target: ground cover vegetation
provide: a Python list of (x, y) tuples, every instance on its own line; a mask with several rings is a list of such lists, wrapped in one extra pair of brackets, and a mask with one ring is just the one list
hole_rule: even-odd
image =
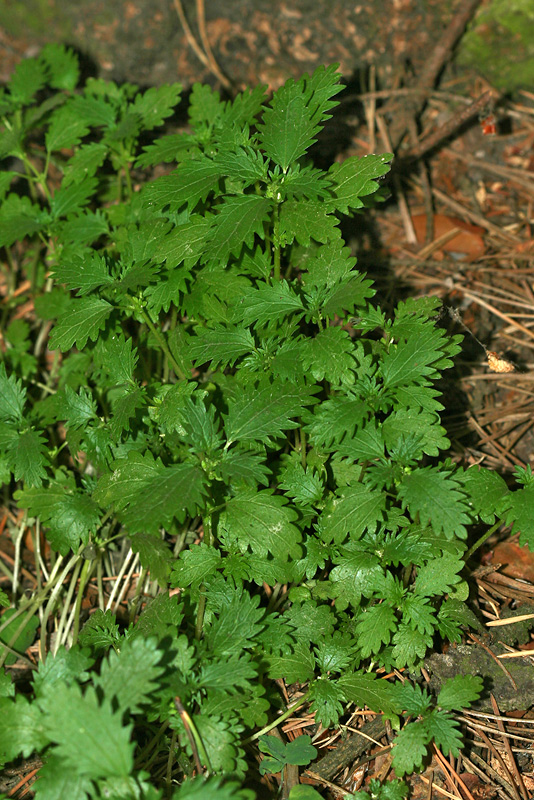
[[(225, 102), (208, 86), (195, 85), (189, 99), (187, 133), (154, 134), (175, 111), (182, 91), (178, 84), (146, 90), (91, 78), (80, 89), (77, 57), (65, 48), (50, 45), (39, 57), (21, 62), (1, 97), (0, 237), (9, 292), (4, 308), (0, 382), (0, 469), (5, 507), (21, 510), (34, 539), (38, 585), (27, 591), (16, 558), (13, 572), (4, 566), (0, 631), (0, 757), (4, 764), (39, 753), (43, 761), (35, 787), (37, 798), (252, 798), (251, 773), (283, 773), (287, 765), (309, 765), (318, 753), (307, 736), (287, 744), (266, 734), (302, 706), (325, 728), (340, 725), (350, 703), (383, 714), (398, 731), (392, 751), (395, 780), (371, 784), (356, 797), (401, 798), (408, 793), (402, 778), (422, 766), (431, 742), (446, 754), (459, 752), (462, 736), (452, 713), (474, 701), (484, 689), (480, 677), (458, 676), (434, 698), (416, 684), (423, 658), (441, 642), (460, 642), (462, 629), (479, 624), (469, 604), (468, 559), (481, 540), (505, 522), (534, 547), (532, 472), (518, 467), (511, 487), (496, 473), (481, 467), (463, 468), (445, 456), (450, 443), (440, 422), (438, 380), (461, 346), (438, 325), (438, 299), (407, 299), (388, 317), (373, 300), (373, 284), (359, 270), (339, 230), (342, 215), (358, 215), (379, 198), (392, 158), (387, 154), (348, 158), (323, 171), (307, 157), (342, 88), (336, 67), (323, 67), (280, 88), (270, 100), (259, 86)], [(123, 547), (138, 555), (142, 568), (126, 621), (108, 608), (102, 574)], [(32, 321), (16, 319), (18, 281), (31, 282)], [(93, 578), (98, 588), (98, 607), (83, 619), (82, 599)], [(288, 709), (279, 682), (302, 687), (297, 701)], [(292, 800), (318, 798), (317, 790), (303, 785), (291, 788)], [(28, 665), (30, 680), (12, 681), (14, 663)], [(412, 677), (403, 684), (383, 677), (394, 669)], [(36, 641), (39, 658), (34, 662), (23, 654)], [(22, 528), (12, 532), (19, 557)]]

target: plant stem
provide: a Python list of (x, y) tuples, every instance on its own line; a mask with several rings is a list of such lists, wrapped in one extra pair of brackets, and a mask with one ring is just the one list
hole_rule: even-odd
[(310, 692), (308, 692), (293, 705), (282, 714), (262, 729), (241, 742), (242, 746), (250, 743), (258, 739), (272, 730), (277, 727), (288, 718), (300, 707), (308, 701)]
[(180, 379), (185, 380), (186, 376), (172, 354), (165, 340), (160, 331), (156, 328), (145, 309), (140, 308), (140, 311), (146, 324), (158, 342), (161, 348), (172, 365), (177, 375)]
[(280, 281), (281, 265), (281, 250), (279, 242), (279, 206), (276, 204), (274, 212), (273, 237), (275, 243), (273, 247), (274, 267), (274, 277), (275, 281)]
[(478, 548), (482, 546), (485, 542), (500, 526), (504, 524), (502, 520), (498, 520), (495, 524), (478, 539), (467, 551), (464, 555), (464, 561), (467, 562), (468, 560)]
[(75, 645), (77, 641), (79, 630), (80, 614), (83, 597), (87, 583), (95, 563), (93, 559), (85, 559), (82, 570), (76, 599), (74, 621), (72, 635), (72, 645)]

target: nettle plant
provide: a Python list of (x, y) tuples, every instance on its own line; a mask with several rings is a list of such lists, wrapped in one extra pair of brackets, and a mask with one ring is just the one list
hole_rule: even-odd
[[(0, 752), (5, 763), (38, 751), (43, 760), (36, 797), (162, 797), (251, 798), (241, 779), (255, 763), (254, 742), (302, 705), (325, 727), (338, 725), (350, 703), (369, 707), (399, 723), (401, 713), (412, 715), (394, 745), (394, 767), (400, 776), (420, 766), (430, 742), (457, 754), (461, 741), (451, 712), (478, 697), (482, 682), (470, 676), (455, 679), (434, 701), (416, 686), (398, 686), (378, 677), (393, 668), (416, 670), (436, 641), (460, 641), (462, 627), (474, 624), (464, 575), (469, 526), (511, 524), (533, 545), (533, 475), (517, 468), (515, 492), (496, 474), (483, 468), (464, 469), (439, 455), (448, 448), (436, 382), (461, 346), (436, 324), (438, 299), (408, 299), (389, 317), (372, 301), (374, 290), (340, 235), (340, 216), (358, 214), (388, 171), (391, 155), (353, 156), (322, 171), (306, 157), (342, 89), (335, 66), (287, 82), (269, 101), (262, 86), (224, 102), (210, 87), (195, 85), (190, 95), (188, 131), (154, 138), (148, 134), (173, 114), (181, 93), (178, 84), (147, 90), (91, 78), (80, 91), (76, 55), (61, 47), (47, 47), (38, 58), (21, 62), (1, 96), (0, 244), (6, 255), (3, 363), (0, 367), (0, 469), (6, 505), (15, 500), (34, 536), (37, 589), (21, 594), (19, 573), (22, 527), (12, 530), (18, 556), (0, 627), (0, 662), (10, 664), (37, 638), (41, 656), (30, 686), (16, 687), (7, 671), (0, 675)], [(105, 608), (103, 575), (131, 547), (142, 567), (128, 622)], [(99, 606), (85, 621), (81, 616), (82, 598), (94, 576)], [(287, 710), (277, 682), (304, 685), (299, 702)], [(374, 797), (403, 797), (406, 792), (399, 781), (372, 788)], [(30, 297), (36, 314), (26, 323), (13, 312)], [(262, 740), (283, 766), (295, 756)], [(154, 168), (164, 163), (168, 174), (154, 178)], [(28, 280), (26, 294), (14, 290)]]

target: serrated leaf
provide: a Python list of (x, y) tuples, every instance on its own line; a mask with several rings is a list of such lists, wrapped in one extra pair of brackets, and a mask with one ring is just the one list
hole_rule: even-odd
[(287, 200), (282, 205), (280, 211), (279, 229), (278, 230), (280, 241), (283, 246), (290, 245), (296, 240), (300, 245), (309, 246), (311, 239), (322, 243), (326, 243), (341, 236), (338, 219), (328, 211), (327, 207), (318, 203), (301, 200)]
[(481, 518), (483, 522), (490, 525), (495, 522), (497, 511), (503, 500), (508, 494), (509, 490), (504, 480), (498, 473), (479, 466), (472, 466), (463, 473), (460, 478), (468, 498), (468, 504), (475, 514)]
[(210, 361), (210, 368), (215, 369), (219, 366), (225, 367), (229, 365), (233, 366), (238, 358), (252, 351), (255, 346), (255, 342), (249, 330), (219, 325), (212, 328), (198, 328), (195, 337), (191, 339), (189, 355), (196, 367)]
[(170, 582), (173, 587), (189, 588), (190, 587), (197, 588), (208, 577), (216, 572), (221, 562), (221, 554), (216, 548), (210, 547), (204, 543), (201, 543), (188, 550), (182, 552), (173, 564)]
[(93, 251), (88, 257), (81, 257), (74, 255), (67, 260), (61, 260), (59, 264), (54, 267), (53, 273), (57, 281), (66, 284), (69, 289), (77, 289), (80, 296), (85, 295), (101, 286), (112, 283), (112, 279), (107, 264), (106, 259)]
[(37, 205), (32, 204), (29, 198), (13, 194), (9, 194), (7, 198), (3, 201), (0, 210), (0, 246), (10, 247), (16, 242), (41, 230), (47, 218), (46, 212), (42, 211)]
[(373, 193), (379, 188), (376, 179), (387, 174), (391, 167), (389, 163), (393, 157), (390, 153), (382, 155), (366, 155), (362, 157), (348, 157), (341, 163), (335, 163), (331, 166), (328, 175), (333, 180), (332, 192), (335, 198), (330, 204), (346, 215), (350, 210), (362, 208), (364, 204), (359, 198)]
[(90, 686), (83, 696), (78, 684), (58, 688), (54, 687), (54, 691), (41, 700), (40, 704), (44, 712), (43, 724), (46, 734), (56, 745), (55, 752), (64, 761), (66, 768), (80, 775), (85, 775), (94, 779), (110, 777), (128, 776), (133, 768), (133, 757), (134, 743), (130, 741), (131, 725), (124, 725), (122, 721), (122, 712), (113, 711), (110, 700), (105, 698), (99, 703), (95, 690)]
[(227, 654), (239, 654), (247, 647), (251, 648), (255, 647), (257, 637), (263, 628), (262, 620), (265, 614), (263, 608), (258, 608), (259, 602), (259, 596), (252, 597), (246, 594), (235, 593), (228, 604), (224, 605), (220, 612), (218, 619), (205, 633), (206, 641), (210, 651), (220, 656)]
[(131, 640), (126, 640), (122, 645), (119, 653), (112, 650), (107, 658), (103, 661), (99, 676), (94, 679), (94, 685), (102, 691), (104, 697), (109, 700), (113, 699), (120, 709), (131, 714), (139, 713), (147, 703), (151, 695), (159, 686), (159, 679), (166, 668), (161, 663), (163, 654), (158, 648), (155, 639), (136, 638)]
[(335, 65), (327, 68), (319, 67), (311, 76), (305, 75), (297, 84), (291, 78), (275, 94), (268, 109), (264, 112), (263, 121), (258, 127), (260, 132), (260, 140), (267, 155), (286, 172), (291, 163), (300, 158), (315, 141), (315, 136), (321, 127), (321, 122), (328, 117), (327, 111), (337, 104), (329, 99), (341, 90), (339, 83), (339, 75)]
[(353, 540), (361, 538), (366, 531), (374, 532), (376, 525), (382, 518), (386, 501), (381, 492), (373, 491), (361, 483), (338, 491), (337, 495), (332, 501), (329, 507), (321, 514), (318, 524), (318, 530), (323, 541), (327, 542), (343, 543), (348, 536)]
[(15, 480), (23, 480), (28, 486), (40, 487), (47, 474), (45, 467), (48, 462), (48, 450), (46, 446), (44, 437), (38, 432), (32, 429), (28, 429), (18, 435), (8, 448), (8, 455)]
[(190, 134), (182, 133), (178, 133), (158, 138), (154, 143), (143, 148), (143, 153), (136, 159), (135, 166), (143, 168), (156, 165), (162, 163), (168, 163), (180, 160), (180, 156), (184, 156), (186, 151), (195, 144), (195, 138)]
[(376, 712), (382, 712), (391, 718), (396, 717), (396, 707), (391, 684), (384, 680), (378, 680), (374, 674), (366, 674), (362, 672), (356, 672), (344, 675), (339, 679), (338, 684), (343, 690), (346, 700), (362, 708), (366, 706)]
[(403, 503), (403, 508), (408, 508), (413, 520), (418, 521), (423, 525), (429, 523), (436, 533), (443, 533), (447, 539), (462, 538), (467, 536), (466, 524), (470, 522), (468, 511), (467, 498), (461, 490), (461, 485), (453, 476), (438, 467), (422, 467), (404, 476), (397, 492)]
[(60, 108), (53, 114), (45, 139), (46, 148), (48, 152), (52, 152), (67, 148), (71, 148), (80, 144), (81, 139), (89, 133), (90, 127), (89, 123), (84, 116), (78, 114), (71, 104), (68, 104)]
[(45, 488), (37, 488), (27, 489), (17, 492), (15, 496), (19, 507), (27, 509), (31, 515), (40, 519), (42, 524), (47, 530), (47, 537), (55, 549), (65, 557), (70, 550), (76, 551), (81, 543), (87, 544), (90, 533), (95, 531), (100, 521), (100, 511), (88, 495), (72, 485), (63, 485), (58, 482), (52, 482)]
[(43, 730), (40, 712), (35, 703), (30, 704), (27, 698), (20, 694), (14, 699), (0, 696), (0, 715), (2, 722), (0, 729), (0, 763), (9, 763), (21, 755), (28, 759), (34, 750), (40, 751), (50, 742)]
[(164, 84), (156, 87), (152, 87), (142, 94), (137, 94), (129, 109), (141, 117), (144, 130), (151, 130), (159, 125), (163, 124), (164, 120), (173, 114), (175, 108), (178, 104), (182, 88), (181, 84), (176, 83), (172, 84)]
[(172, 554), (167, 544), (159, 538), (149, 534), (141, 533), (131, 535), (130, 539), (133, 553), (139, 553), (140, 560), (142, 567), (150, 573), (150, 579), (158, 582), (161, 587), (166, 586), (173, 560)]
[(408, 667), (413, 669), (418, 662), (423, 659), (433, 642), (432, 635), (413, 629), (409, 624), (401, 623), (398, 627), (393, 637), (393, 643), (394, 645), (392, 653), (395, 660), (395, 664), (398, 669)]
[(286, 500), (279, 496), (273, 496), (271, 490), (254, 491), (249, 489), (240, 493), (228, 501), (219, 523), (219, 536), (227, 548), (235, 547), (244, 554), (249, 550), (263, 557), (270, 555), (285, 561), (289, 558), (298, 558), (301, 553), (300, 543), (301, 534), (298, 528), (292, 524), (297, 518), (296, 512), (286, 507)]
[(251, 400), (250, 395), (244, 394), (229, 402), (229, 411), (225, 421), (225, 429), (228, 440), (227, 447), (231, 443), (239, 440), (244, 441), (251, 441), (255, 440), (269, 443), (272, 437), (279, 435), (282, 431), (298, 427), (298, 423), (294, 419), (302, 414), (305, 407), (317, 401), (311, 396), (316, 391), (315, 387), (300, 386), (289, 383), (279, 385), (266, 385), (256, 391)]
[(117, 461), (112, 474), (101, 478), (94, 496), (98, 503), (107, 507), (112, 506), (117, 510), (129, 531), (134, 533), (146, 531), (156, 533), (162, 527), (168, 527), (174, 518), (182, 522), (187, 514), (194, 516), (203, 500), (205, 478), (200, 469), (193, 464), (177, 464), (167, 467), (156, 461), (148, 454), (143, 457), (139, 453), (131, 452), (128, 458)]
[(426, 754), (430, 738), (425, 726), (420, 722), (414, 722), (406, 725), (400, 733), (396, 737), (393, 748), (393, 764), (396, 774), (401, 776), (406, 774), (410, 774), (417, 768), (421, 767), (423, 758)]
[(288, 685), (297, 682), (304, 682), (314, 677), (315, 659), (313, 655), (310, 651), (309, 644), (302, 642), (298, 642), (294, 647), (290, 653), (286, 653), (282, 656), (274, 655), (267, 655), (266, 659), (269, 665), (268, 675), (272, 679), (284, 678)]
[(12, 96), (20, 105), (29, 103), (36, 93), (45, 85), (46, 79), (46, 75), (44, 67), (37, 58), (28, 58), (18, 62), (9, 81), (9, 88)]
[(406, 341), (402, 341), (397, 345), (393, 345), (384, 356), (380, 367), (385, 386), (390, 389), (422, 382), (427, 378), (435, 375), (438, 368), (442, 370), (452, 365), (450, 359), (443, 357), (446, 352), (456, 353), (456, 346), (447, 341), (444, 332), (430, 324), (420, 324), (418, 333), (413, 333)]
[(498, 512), (505, 515), (506, 525), (512, 525), (512, 532), (520, 532), (520, 546), (527, 545), (529, 549), (534, 550), (534, 485), (528, 485), (523, 488), (510, 493), (504, 497), (499, 506)]
[(75, 89), (79, 79), (80, 70), (78, 57), (74, 51), (58, 43), (48, 43), (41, 51), (39, 57), (40, 61), (46, 65), (49, 76), (49, 85), (54, 88), (70, 91)]
[(210, 263), (226, 263), (230, 255), (238, 256), (244, 245), (252, 249), (256, 235), (263, 240), (265, 236), (264, 223), (268, 221), (272, 203), (269, 199), (255, 195), (228, 197), (223, 204), (217, 207), (218, 212), (212, 221), (203, 261)]
[(383, 604), (372, 606), (364, 611), (359, 615), (356, 628), (358, 635), (358, 644), (360, 648), (362, 657), (367, 658), (371, 655), (378, 654), (383, 646), (389, 644), (392, 635), (396, 628), (398, 623), (394, 610), (388, 604), (384, 603)]
[(53, 218), (57, 219), (65, 215), (78, 212), (83, 206), (87, 204), (94, 193), (95, 193), (98, 182), (95, 177), (88, 177), (80, 181), (66, 186), (62, 185), (55, 193), (50, 204), (50, 208)]
[(99, 142), (93, 142), (82, 146), (68, 161), (65, 168), (65, 175), (63, 179), (62, 186), (68, 186), (72, 183), (78, 183), (82, 181), (86, 178), (91, 177), (104, 162), (108, 151), (107, 147)]
[(483, 680), (480, 676), (472, 675), (456, 675), (445, 682), (440, 692), (436, 701), (436, 705), (447, 710), (460, 710), (469, 706), (479, 698), (483, 690)]
[(22, 422), (26, 395), (26, 389), (22, 387), (22, 382), (16, 378), (14, 374), (7, 376), (5, 364), (1, 362), (0, 367), (0, 420), (18, 423)]
[(353, 344), (348, 332), (343, 330), (339, 327), (329, 327), (319, 332), (314, 338), (307, 341), (307, 345), (302, 351), (302, 360), (305, 371), (310, 372), (316, 381), (326, 380), (333, 384), (353, 382), (356, 363), (353, 354)]
[(171, 213), (185, 205), (192, 211), (199, 201), (204, 201), (210, 192), (217, 184), (221, 176), (220, 169), (215, 163), (207, 158), (203, 157), (185, 164), (167, 176), (158, 179), (147, 185), (143, 193), (145, 206), (150, 209), (161, 210), (168, 208)]
[(83, 349), (89, 339), (93, 341), (97, 338), (99, 333), (113, 309), (112, 305), (102, 298), (90, 296), (72, 300), (67, 311), (60, 316), (58, 321), (51, 333), (49, 346), (51, 350), (59, 349), (64, 353), (75, 344), (79, 349)]
[(244, 324), (248, 326), (253, 324), (259, 326), (263, 325), (274, 320), (280, 320), (296, 311), (298, 317), (305, 311), (301, 300), (284, 279), (272, 286), (261, 286), (257, 288), (251, 288), (242, 293), (236, 313)]
[(432, 559), (419, 568), (415, 586), (415, 592), (421, 596), (428, 597), (436, 595), (441, 595), (450, 592), (455, 585), (460, 581), (460, 577), (459, 573), (463, 569), (464, 563), (461, 559), (448, 553), (444, 553), (441, 557)]

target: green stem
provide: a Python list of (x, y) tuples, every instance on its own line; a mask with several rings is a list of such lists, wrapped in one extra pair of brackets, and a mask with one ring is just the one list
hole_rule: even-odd
[(297, 702), (288, 709), (284, 713), (262, 729), (241, 742), (242, 747), (243, 746), (250, 743), (258, 739), (272, 730), (277, 727), (287, 719), (292, 716), (295, 711), (309, 700), (310, 692), (308, 692), (303, 696)]
[[(200, 641), (203, 631), (203, 625), (206, 603), (205, 587), (203, 583), (199, 588), (200, 593), (197, 610), (197, 614), (195, 630), (195, 638)], [(212, 523), (211, 512), (205, 516), (203, 521), (204, 541), (208, 546), (213, 546)]]
[(464, 555), (464, 560), (466, 563), (469, 559), (478, 548), (482, 546), (485, 542), (500, 526), (504, 524), (502, 520), (499, 520), (486, 532), (471, 546)]
[(281, 265), (281, 249), (279, 243), (279, 207), (277, 204), (274, 211), (273, 238), (275, 243), (273, 247), (274, 271), (273, 273), (275, 281), (280, 281)]
[(84, 592), (95, 563), (94, 559), (86, 559), (84, 562), (81, 574), (75, 606), (75, 612), (72, 636), (72, 646), (76, 645), (79, 631), (80, 615)]
[(145, 309), (139, 308), (140, 311), (146, 324), (151, 332), (158, 342), (161, 348), (172, 365), (176, 374), (180, 379), (185, 380), (186, 376), (172, 354), (165, 340), (160, 331), (156, 328)]

